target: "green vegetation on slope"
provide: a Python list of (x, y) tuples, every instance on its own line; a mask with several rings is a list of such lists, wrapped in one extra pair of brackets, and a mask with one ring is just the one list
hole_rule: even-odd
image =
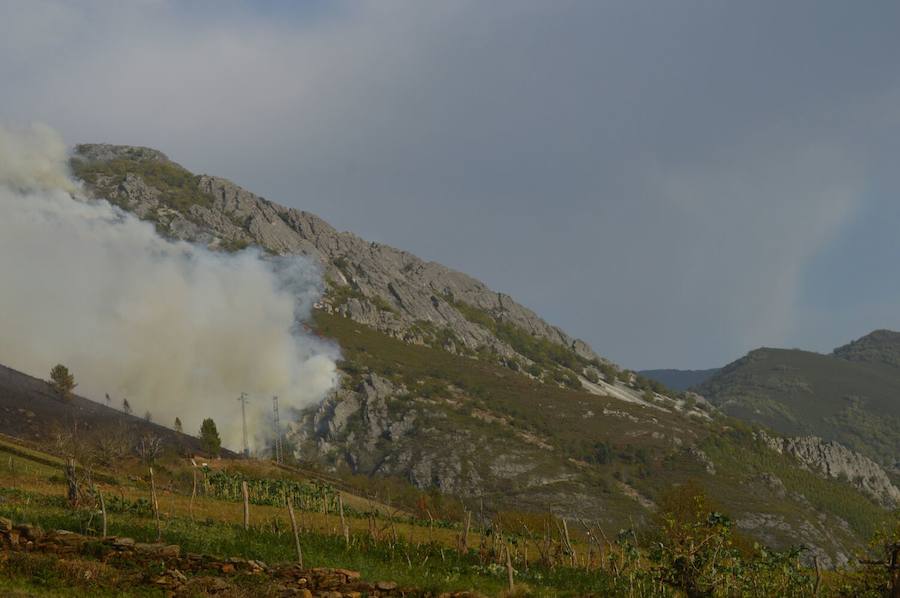
[(489, 330), (500, 339), (510, 345), (515, 351), (542, 366), (549, 368), (562, 366), (574, 371), (579, 371), (584, 367), (598, 363), (579, 356), (575, 351), (558, 343), (528, 333), (514, 324), (496, 318), (486, 311), (470, 305), (461, 301), (455, 301), (450, 295), (444, 298), (449, 302), (469, 321), (480, 325)]
[(872, 362), (846, 359), (798, 350), (758, 349), (724, 368), (721, 372), (699, 387), (698, 391), (730, 415), (749, 421), (758, 422), (783, 434), (794, 435), (812, 434), (836, 441), (869, 456), (890, 468), (896, 463), (900, 448), (900, 370), (877, 360)]
[[(637, 417), (646, 415), (646, 408), (577, 390), (542, 383), (489, 361), (454, 355), (440, 349), (411, 345), (346, 318), (316, 311), (314, 324), (319, 333), (339, 341), (345, 358), (341, 368), (353, 377), (364, 371), (375, 372), (420, 394), (419, 389), (427, 390), (427, 394), (452, 398), (450, 387), (458, 389), (472, 400), (472, 407), (488, 410), (508, 418), (514, 427), (535, 432), (569, 455), (582, 457), (591, 454), (596, 441), (604, 441), (623, 448), (632, 441), (619, 421), (613, 418), (585, 415), (589, 412), (597, 415), (610, 408)], [(671, 416), (688, 428), (696, 428), (696, 422), (672, 412)], [(641, 444), (660, 445), (664, 443), (649, 440)]]
[[(610, 531), (645, 520), (647, 512), (628, 493), (632, 488), (643, 500), (654, 502), (672, 487), (694, 479), (735, 517), (751, 522), (761, 514), (784, 529), (771, 537), (778, 546), (786, 546), (797, 541), (799, 530), (812, 521), (823, 534), (831, 533), (837, 545), (852, 546), (868, 535), (886, 513), (845, 482), (821, 478), (799, 467), (790, 457), (777, 454), (756, 439), (750, 427), (727, 419), (704, 420), (546, 384), (486, 361), (451, 354), (434, 348), (412, 346), (345, 318), (318, 312), (315, 317), (318, 332), (340, 341), (346, 361), (341, 366), (357, 382), (364, 372), (375, 372), (411, 389), (413, 395), (429, 397), (427, 408), (435, 417), (427, 422), (435, 431), (444, 426), (448, 438), (460, 437), (461, 431), (478, 430), (498, 445), (486, 444), (484, 454), (499, 455), (521, 442), (520, 431), (531, 432), (551, 446), (553, 450), (536, 452), (536, 457), (553, 463), (577, 461), (579, 474), (587, 485), (572, 489), (577, 494), (587, 488), (603, 505), (605, 524)], [(692, 452), (691, 445), (704, 451), (715, 470), (712, 474)], [(502, 419), (506, 424), (473, 418), (473, 409)], [(427, 449), (445, 454), (447, 447), (439, 446)], [(760, 482), (774, 476), (773, 487)], [(827, 524), (819, 524), (819, 516), (825, 516)], [(461, 402), (469, 408), (450, 407)], [(423, 448), (429, 446), (427, 437), (422, 439)], [(406, 398), (406, 408), (415, 403)], [(843, 520), (850, 528), (843, 532)], [(384, 446), (386, 452), (398, 447)]]
[(900, 333), (888, 330), (878, 330), (834, 350), (833, 355), (850, 361), (876, 363), (881, 363), (900, 368)]

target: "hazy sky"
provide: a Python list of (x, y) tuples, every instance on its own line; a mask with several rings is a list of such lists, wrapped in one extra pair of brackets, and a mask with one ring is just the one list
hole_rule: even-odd
[(0, 121), (10, 124), (43, 121), (60, 130), (69, 143), (98, 141), (155, 146), (192, 170), (223, 175), (271, 199), (320, 214), (338, 228), (415, 252), (481, 278), (628, 367), (711, 367), (728, 362), (755, 346), (794, 346), (826, 350), (878, 327), (900, 328), (900, 200), (897, 196), (900, 146), (900, 2), (721, 2), (512, 0), (249, 2), (57, 2), (0, 0)]

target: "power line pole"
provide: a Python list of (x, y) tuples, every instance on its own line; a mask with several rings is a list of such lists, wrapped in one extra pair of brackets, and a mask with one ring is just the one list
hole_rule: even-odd
[(242, 406), (242, 420), (243, 442), (243, 453), (245, 457), (249, 457), (249, 451), (247, 434), (246, 411), (246, 404), (249, 399), (246, 393), (242, 392), (241, 395), (238, 399)]
[(274, 445), (275, 461), (280, 464), (283, 462), (283, 452), (280, 429), (280, 421), (278, 403), (278, 396), (273, 396), (274, 426), (274, 432), (275, 436), (274, 441)]

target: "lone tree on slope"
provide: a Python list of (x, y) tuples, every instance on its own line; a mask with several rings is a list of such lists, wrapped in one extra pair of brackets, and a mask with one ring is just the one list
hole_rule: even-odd
[(201, 445), (204, 451), (213, 456), (218, 456), (221, 448), (221, 440), (215, 423), (211, 418), (203, 419), (201, 427), (200, 434)]
[(52, 368), (50, 375), (50, 380), (53, 387), (62, 400), (67, 400), (71, 399), (71, 393), (77, 385), (74, 380), (74, 376), (70, 372), (66, 366), (59, 364)]

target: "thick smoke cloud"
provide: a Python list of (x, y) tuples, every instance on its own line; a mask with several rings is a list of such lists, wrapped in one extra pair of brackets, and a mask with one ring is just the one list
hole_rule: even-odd
[(240, 392), (248, 392), (252, 438), (265, 437), (272, 395), (279, 395), (282, 407), (304, 407), (319, 401), (335, 382), (337, 348), (304, 332), (300, 322), (322, 290), (318, 268), (304, 258), (264, 259), (255, 250), (228, 255), (160, 238), (152, 227), (102, 201), (80, 199), (76, 185), (67, 177), (66, 150), (61, 138), (44, 126), (13, 132), (0, 128), (0, 349), (0, 363), (44, 378), (55, 363), (65, 363), (75, 374), (79, 393), (100, 401), (107, 392), (119, 408), (126, 397), (137, 415), (149, 411), (155, 421), (169, 425), (179, 416), (187, 431), (196, 432), (204, 416), (215, 418), (227, 447), (241, 448)]

